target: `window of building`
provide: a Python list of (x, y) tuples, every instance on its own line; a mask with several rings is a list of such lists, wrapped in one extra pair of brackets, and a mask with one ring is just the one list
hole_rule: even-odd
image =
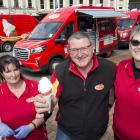
[(3, 1), (1, 0), (0, 3), (0, 7), (3, 7)]
[(44, 9), (44, 0), (40, 0), (40, 8), (43, 9)]
[(53, 0), (50, 0), (50, 9), (53, 9)]
[(119, 7), (119, 9), (124, 9), (121, 7)]
[(63, 0), (60, 0), (60, 7), (63, 7)]
[(32, 1), (30, 0), (28, 0), (28, 8), (32, 8)]
[(89, 0), (89, 5), (92, 5), (92, 0)]
[(19, 4), (18, 0), (14, 0), (14, 6), (15, 8), (19, 8)]
[(100, 0), (100, 3), (103, 3), (103, 0)]
[(73, 0), (70, 0), (70, 6), (74, 5), (73, 4)]
[(83, 4), (83, 0), (80, 0), (79, 3), (82, 4)]

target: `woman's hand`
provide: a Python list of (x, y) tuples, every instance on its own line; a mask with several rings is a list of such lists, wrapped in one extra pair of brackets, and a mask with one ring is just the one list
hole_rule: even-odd
[(1, 122), (0, 125), (0, 136), (5, 137), (9, 137), (14, 135), (15, 134), (13, 130), (7, 125), (6, 124)]
[(17, 138), (15, 139), (22, 139), (27, 137), (30, 132), (34, 130), (34, 128), (33, 128), (29, 125), (25, 125), (21, 126), (15, 130), (15, 135), (13, 135)]

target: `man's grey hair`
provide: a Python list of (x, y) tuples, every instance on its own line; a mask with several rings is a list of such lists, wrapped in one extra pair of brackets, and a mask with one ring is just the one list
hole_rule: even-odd
[(79, 31), (80, 32), (76, 32), (71, 35), (68, 40), (68, 44), (69, 46), (72, 39), (76, 39), (87, 38), (91, 44), (92, 45), (95, 47), (95, 39), (92, 39), (87, 33)]

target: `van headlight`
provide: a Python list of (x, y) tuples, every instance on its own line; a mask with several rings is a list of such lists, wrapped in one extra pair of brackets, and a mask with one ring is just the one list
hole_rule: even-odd
[(30, 50), (31, 55), (32, 54), (36, 53), (40, 53), (40, 52), (44, 51), (46, 46), (41, 46)]

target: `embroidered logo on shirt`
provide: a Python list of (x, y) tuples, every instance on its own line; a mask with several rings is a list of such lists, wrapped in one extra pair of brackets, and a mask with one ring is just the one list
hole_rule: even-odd
[(27, 102), (29, 103), (34, 102), (34, 97), (29, 97), (31, 98), (26, 99), (26, 103)]
[(100, 83), (102, 84), (95, 85), (94, 89), (95, 87), (95, 90), (99, 91), (104, 89), (104, 84)]

